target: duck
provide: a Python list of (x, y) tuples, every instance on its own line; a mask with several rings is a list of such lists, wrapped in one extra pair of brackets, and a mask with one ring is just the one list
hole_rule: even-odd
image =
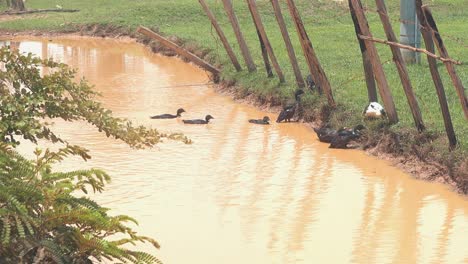
[(313, 128), (317, 135), (320, 142), (327, 143), (331, 143), (332, 139), (338, 135), (338, 131), (327, 126), (323, 126), (325, 127), (317, 128)]
[[(358, 125), (353, 128), (347, 128), (345, 127), (338, 130), (333, 129), (327, 126), (319, 128), (313, 128), (318, 137), (320, 142), (331, 143), (330, 148), (346, 148), (347, 143), (353, 139), (357, 139), (361, 135), (360, 131), (366, 128), (362, 125)], [(337, 147), (344, 145), (346, 147)]]
[(301, 89), (300, 89), (295, 92), (295, 101), (293, 102), (288, 102), (283, 108), (283, 109), (278, 116), (277, 120), (275, 121), (278, 123), (283, 121), (290, 122), (293, 117), (300, 106), (300, 98), (304, 93), (305, 92)]
[(359, 125), (352, 129), (342, 129), (338, 131), (331, 141), (329, 148), (342, 149), (346, 149), (349, 142), (358, 138), (362, 135), (360, 131), (365, 128), (364, 126), (360, 125)]
[(214, 119), (214, 117), (210, 115), (206, 115), (206, 116), (204, 120), (202, 119), (185, 120), (181, 120), (184, 122), (182, 123), (189, 124), (208, 124), (209, 122), (209, 120)]
[(270, 118), (268, 116), (264, 116), (263, 119), (249, 119), (249, 123), (264, 125), (269, 125), (270, 123), (269, 124)]
[(386, 117), (386, 113), (383, 107), (383, 106), (376, 102), (370, 102), (366, 107), (363, 112), (363, 116), (366, 118), (372, 119), (373, 118), (381, 118)]
[(313, 79), (312, 75), (310, 73), (306, 78), (306, 84), (309, 89), (313, 92), (316, 90), (320, 93), (318, 94), (322, 94), (322, 92), (321, 87), (317, 85)]
[(169, 114), (165, 114), (152, 116), (149, 118), (154, 119), (171, 119), (181, 117), (181, 114), (185, 112), (186, 111), (182, 108), (179, 108), (176, 115)]

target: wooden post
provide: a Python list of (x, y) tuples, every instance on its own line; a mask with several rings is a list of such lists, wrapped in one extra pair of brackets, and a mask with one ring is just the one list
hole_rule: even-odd
[[(425, 128), (419, 106), (411, 84), (405, 61), (403, 59), (402, 53), (398, 47), (390, 45), (390, 48), (392, 52), (394, 61), (400, 77), (403, 88), (409, 104), (416, 127), (420, 132), (425, 130)], [(383, 0), (375, 0), (378, 10), (379, 15), (382, 23), (388, 40), (393, 42), (397, 42), (397, 39), (393, 30), (386, 8), (385, 4)]]
[[(430, 69), (431, 74), (436, 90), (442, 114), (444, 122), (445, 128), (449, 142), (449, 147), (452, 151), (456, 147), (457, 141), (453, 126), (449, 109), (444, 89), (443, 83), (441, 78), (437, 67), (437, 63), (436, 59), (428, 55), (427, 54), (427, 58)], [(430, 52), (434, 53), (434, 46), (430, 29), (424, 15), (422, 8), (422, 0), (416, 0), (416, 10), (419, 21), (421, 25), (421, 30), (422, 36), (424, 40), (426, 49)]]
[(362, 35), (354, 10), (352, 5), (351, 0), (348, 0), (351, 16), (354, 25), (355, 31), (359, 44), (363, 61), (363, 65), (368, 93), (369, 102), (378, 102), (378, 100), (375, 82), (373, 68), (372, 70), (372, 65), (365, 43), (358, 35)]
[[(454, 86), (455, 86), (458, 96), (462, 105), (462, 108), (464, 112), (465, 117), (468, 121), (468, 100), (465, 94), (465, 91), (462, 83), (456, 72), (455, 68), (451, 62), (446, 61), (444, 63)], [(427, 6), (422, 7), (428, 26), (431, 28), (433, 38), (441, 56), (442, 57), (449, 58), (449, 55), (439, 32), (435, 21), (430, 10)]]
[[(379, 56), (376, 48), (373, 42), (369, 41), (365, 41), (365, 44), (368, 51), (372, 63), (373, 69), (381, 98), (382, 98), (385, 109), (388, 115), (389, 121), (393, 124), (398, 122), (398, 117), (393, 99)], [(368, 23), (362, 8), (361, 0), (351, 0), (352, 5), (356, 15), (360, 28), (361, 32), (366, 36), (372, 37)]]
[(232, 63), (237, 71), (241, 71), (242, 69), (238, 61), (236, 56), (233, 51), (223, 31), (222, 30), (213, 14), (204, 0), (199, 0), (199, 2), (210, 20), (218, 35)]
[(228, 16), (230, 22), (232, 26), (243, 56), (249, 72), (253, 72), (256, 71), (256, 67), (254, 63), (249, 50), (242, 33), (236, 16), (233, 9), (231, 0), (223, 0), (223, 4), (226, 12)]
[(259, 39), (262, 55), (262, 57), (264, 61), (265, 67), (267, 74), (268, 78), (274, 77), (273, 76), (273, 75), (271, 67), (268, 56), (268, 54), (261, 36), (259, 31), (257, 29), (257, 34)]
[(315, 53), (314, 49), (305, 29), (302, 20), (296, 7), (293, 0), (287, 0), (288, 7), (296, 28), (304, 55), (308, 64), (310, 73), (313, 78), (321, 88), (325, 91), (329, 106), (335, 107), (336, 105), (332, 93), (331, 87), (328, 79)]
[(185, 58), (189, 60), (195, 64), (207, 70), (216, 75), (220, 75), (220, 70), (193, 54), (167, 39), (145, 27), (140, 26), (139, 26), (136, 31), (151, 38), (155, 39), (161, 43), (161, 44), (177, 53), (180, 56)]
[(274, 10), (276, 19), (279, 25), (280, 30), (287, 49), (288, 55), (293, 69), (294, 75), (295, 73), (296, 82), (299, 88), (304, 88), (305, 84), (304, 79), (301, 73), (299, 65), (297, 61), (294, 49), (290, 39), (284, 19), (281, 10), (278, 0), (271, 0), (272, 5)]
[(276, 72), (281, 83), (285, 82), (284, 76), (282, 71), (277, 60), (272, 47), (268, 38), (259, 14), (256, 5), (255, 0), (246, 0), (255, 25), (258, 31), (267, 51), (272, 64)]

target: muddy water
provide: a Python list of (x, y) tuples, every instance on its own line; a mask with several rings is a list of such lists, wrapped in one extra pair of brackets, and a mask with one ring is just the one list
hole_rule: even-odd
[[(90, 80), (103, 95), (102, 102), (117, 115), (165, 131), (183, 132), (195, 141), (193, 145), (170, 142), (149, 150), (132, 150), (123, 144), (107, 139), (85, 124), (56, 122), (56, 128), (63, 137), (74, 143), (83, 145), (92, 150), (93, 159), (83, 166), (105, 168), (114, 178), (105, 193), (93, 197), (118, 214), (128, 214), (138, 219), (141, 224), (136, 228), (143, 234), (154, 237), (162, 244), (161, 251), (154, 252), (166, 263), (266, 263), (468, 263), (468, 200), (451, 192), (441, 185), (413, 180), (409, 176), (381, 161), (355, 150), (329, 150), (326, 145), (319, 143), (311, 130), (299, 124), (274, 124), (270, 126), (254, 126), (245, 121), (250, 118), (259, 118), (267, 114), (274, 119), (275, 115), (259, 111), (216, 94), (206, 85), (191, 87), (186, 84), (202, 84), (209, 81), (204, 72), (177, 59), (154, 55), (139, 45), (108, 40), (80, 39), (38, 40), (12, 43), (23, 51), (57, 59), (79, 68), (78, 74)], [(174, 112), (180, 107), (186, 108), (185, 118), (200, 118), (209, 113), (216, 118), (208, 126), (188, 126), (177, 120), (150, 120), (149, 115)], [(83, 167), (82, 161), (71, 159), (64, 166), (69, 169)], [(152, 250), (142, 245), (143, 250)]]

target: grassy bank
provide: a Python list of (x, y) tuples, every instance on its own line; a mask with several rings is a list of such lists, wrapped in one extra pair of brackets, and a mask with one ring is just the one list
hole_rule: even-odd
[[(279, 102), (291, 96), (295, 86), (293, 74), (273, 12), (271, 5), (268, 0), (258, 0), (258, 6), (277, 57), (287, 79), (287, 83), (278, 87), (278, 80), (266, 78), (257, 37), (245, 1), (233, 1), (242, 28), (258, 68), (256, 74), (249, 74), (245, 71), (238, 73), (234, 71), (214, 30), (196, 0), (140, 0), (136, 1), (120, 0), (84, 0), (80, 1), (64, 0), (32, 0), (26, 2), (28, 8), (53, 8), (57, 3), (64, 8), (81, 9), (79, 13), (55, 13), (24, 16), (16, 20), (0, 19), (0, 28), (18, 31), (36, 30), (49, 31), (74, 31), (85, 25), (95, 24), (120, 26), (133, 31), (139, 24), (158, 29), (166, 35), (175, 35), (184, 40), (186, 46), (200, 47), (208, 51), (205, 58), (223, 67), (223, 79), (235, 82), (241, 95), (253, 94), (262, 102)], [(326, 117), (334, 126), (351, 126), (362, 121), (360, 114), (367, 102), (367, 95), (359, 49), (347, 6), (333, 1), (315, 1), (296, 0), (307, 29), (323, 67), (330, 80), (335, 98), (339, 105), (339, 110)], [(446, 88), (449, 105), (460, 146), (453, 154), (447, 152), (447, 141), (436, 95), (425, 57), (422, 57), (422, 65), (412, 65), (408, 67), (414, 87), (428, 131), (424, 136), (418, 136), (413, 124), (411, 113), (388, 47), (380, 45), (378, 47), (391, 88), (401, 122), (389, 128), (385, 131), (391, 139), (396, 131), (402, 145), (397, 146), (390, 142), (387, 151), (399, 154), (412, 152), (423, 159), (452, 162), (448, 171), (454, 168), (463, 168), (462, 161), (467, 159), (468, 147), (468, 123), (464, 119), (459, 101), (442, 64), (439, 65)], [(442, 35), (452, 57), (465, 63), (457, 68), (464, 85), (468, 87), (468, 5), (468, 0), (441, 0), (434, 3), (425, 0), (425, 4), (430, 4)], [(218, 18), (228, 38), (234, 46), (239, 59), (241, 58), (232, 30), (225, 16), (221, 1), (208, 0), (209, 5)], [(305, 98), (305, 104), (308, 108), (306, 119), (311, 120), (326, 114), (322, 107), (326, 102), (325, 98), (319, 98), (309, 93)], [(307, 69), (295, 32), (286, 8), (283, 9), (299, 62), (305, 77)], [(369, 20), (374, 36), (381, 38), (385, 38), (378, 16), (375, 12), (368, 12)], [(395, 29), (398, 33), (399, 1), (387, 1)], [(372, 135), (366, 145), (372, 146), (386, 140)], [(365, 0), (368, 10), (376, 10), (374, 1)]]

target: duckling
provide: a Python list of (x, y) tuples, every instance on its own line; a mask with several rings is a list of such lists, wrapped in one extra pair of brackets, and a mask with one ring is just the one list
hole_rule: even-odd
[(201, 119), (187, 120), (181, 120), (186, 124), (207, 124), (210, 122), (208, 121), (215, 118), (210, 115), (206, 115), (205, 120)]
[(290, 122), (292, 118), (293, 118), (296, 111), (300, 106), (300, 96), (304, 94), (304, 90), (300, 89), (295, 92), (295, 101), (293, 102), (289, 102), (284, 106), (282, 111), (280, 113), (276, 121), (278, 123), (282, 121)]
[(364, 126), (360, 125), (359, 125), (352, 129), (349, 129), (345, 128), (338, 131), (336, 136), (334, 137), (333, 138), (329, 147), (330, 148), (345, 149), (347, 148), (347, 144), (352, 140), (354, 140), (360, 137), (361, 135), (360, 131), (365, 128)]
[(308, 88), (313, 92), (316, 90), (320, 93), (318, 94), (322, 94), (322, 92), (321, 87), (317, 85), (310, 74), (306, 77), (306, 83)]
[(179, 108), (176, 115), (169, 114), (165, 114), (153, 116), (149, 117), (152, 119), (171, 119), (181, 117), (181, 114), (186, 111), (185, 110), (181, 108)]
[(264, 116), (263, 119), (250, 119), (249, 122), (250, 123), (264, 125), (269, 125), (270, 123), (269, 124), (270, 118), (268, 116)]
[(383, 107), (379, 103), (375, 102), (370, 102), (366, 107), (363, 112), (363, 116), (366, 118), (371, 118), (369, 119), (375, 118), (379, 118), (386, 117), (386, 113)]

